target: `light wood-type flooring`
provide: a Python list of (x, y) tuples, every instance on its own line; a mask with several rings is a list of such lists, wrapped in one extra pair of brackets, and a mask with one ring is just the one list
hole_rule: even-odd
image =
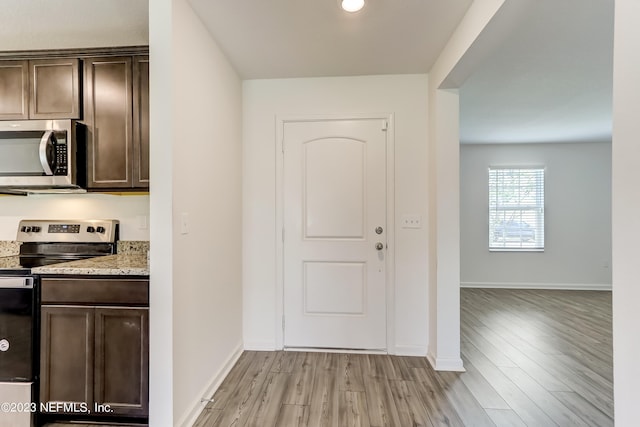
[(244, 352), (194, 426), (245, 426), (268, 427), (320, 426), (333, 427), (368, 426), (583, 426), (605, 427), (613, 425), (611, 306), (611, 292), (463, 289), (461, 293), (461, 347), (466, 373), (434, 372), (425, 358), (354, 354), (287, 352)]

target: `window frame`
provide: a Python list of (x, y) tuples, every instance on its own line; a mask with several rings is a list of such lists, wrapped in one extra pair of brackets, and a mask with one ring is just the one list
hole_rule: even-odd
[[(546, 167), (534, 165), (535, 166), (489, 166), (487, 178), (488, 190), (488, 248), (490, 252), (543, 252), (545, 248), (545, 193)], [(504, 184), (504, 172), (502, 176), (502, 192), (517, 188), (515, 197), (519, 199), (516, 203), (499, 202), (499, 192), (501, 191), (499, 171), (509, 171), (517, 175), (517, 180), (520, 181), (523, 177), (534, 180), (526, 185), (519, 183), (517, 187), (512, 183)], [(504, 230), (509, 227), (504, 225), (501, 237), (496, 237), (496, 225), (501, 224), (514, 224), (512, 234)], [(533, 241), (524, 238), (524, 234), (534, 236)], [(508, 220), (505, 215), (508, 211), (512, 216)], [(501, 214), (504, 219), (497, 220)], [(528, 203), (524, 203), (524, 198), (528, 199)], [(533, 226), (529, 222), (536, 222)], [(523, 217), (529, 220), (524, 222)]]

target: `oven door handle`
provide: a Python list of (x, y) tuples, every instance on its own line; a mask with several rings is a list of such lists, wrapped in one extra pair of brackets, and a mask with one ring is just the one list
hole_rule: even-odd
[(53, 145), (55, 144), (55, 137), (53, 131), (48, 131), (42, 136), (39, 148), (39, 156), (42, 167), (46, 176), (53, 176), (53, 171), (51, 167), (51, 163), (48, 154), (48, 148), (50, 144)]
[(34, 281), (33, 277), (0, 277), (0, 289), (14, 288), (19, 289), (28, 289), (33, 288), (33, 281)]

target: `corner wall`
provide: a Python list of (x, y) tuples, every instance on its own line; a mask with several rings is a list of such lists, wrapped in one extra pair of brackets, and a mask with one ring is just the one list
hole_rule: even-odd
[[(507, 144), (467, 144), (461, 146), (460, 170), (461, 206), (461, 286), (476, 287), (536, 288), (555, 289), (611, 289), (611, 143), (593, 143)], [(488, 170), (489, 166), (545, 166), (545, 252), (488, 252)]]
[(613, 97), (612, 188), (612, 202), (613, 304), (613, 336), (615, 415), (615, 423), (619, 426), (640, 426), (640, 412), (638, 408), (638, 384), (640, 380), (640, 365), (637, 358), (640, 353), (640, 336), (637, 329), (640, 324), (640, 311), (637, 306), (640, 299), (640, 285), (638, 281), (638, 243), (640, 239), (640, 192), (638, 188), (640, 181), (640, 168), (637, 163), (640, 158), (638, 103), (640, 96), (640, 27), (640, 3), (636, 0), (616, 0), (615, 5)]
[(435, 370), (464, 371), (460, 351), (460, 283), (459, 166), (459, 96), (457, 88), (472, 70), (474, 61), (464, 61), (465, 57), (474, 56), (475, 43), (485, 28), (502, 8), (506, 0), (475, 0), (467, 12), (430, 71), (428, 92), (429, 106), (428, 122), (429, 126), (428, 153), (429, 172), (428, 177), (428, 237), (429, 247), (428, 256), (425, 260), (429, 266), (428, 288), (429, 292), (429, 346), (428, 357)]
[[(242, 87), (239, 77), (186, 0), (154, 1), (149, 3), (152, 12), (150, 57), (151, 63), (152, 174), (151, 199), (152, 224), (151, 237), (151, 348), (151, 426), (191, 426), (204, 406), (200, 399), (210, 397), (242, 351), (241, 176)], [(159, 20), (152, 19), (157, 11)]]
[(175, 128), (173, 158), (173, 251), (174, 373), (174, 425), (191, 425), (202, 408), (200, 398), (209, 398), (242, 350), (241, 184), (242, 110), (241, 80), (199, 19), (186, 1), (174, 1), (174, 96), (173, 116)]

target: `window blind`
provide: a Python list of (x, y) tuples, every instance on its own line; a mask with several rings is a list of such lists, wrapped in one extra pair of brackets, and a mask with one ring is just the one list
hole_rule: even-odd
[(544, 168), (489, 168), (489, 249), (497, 251), (506, 250), (540, 251), (544, 250)]

